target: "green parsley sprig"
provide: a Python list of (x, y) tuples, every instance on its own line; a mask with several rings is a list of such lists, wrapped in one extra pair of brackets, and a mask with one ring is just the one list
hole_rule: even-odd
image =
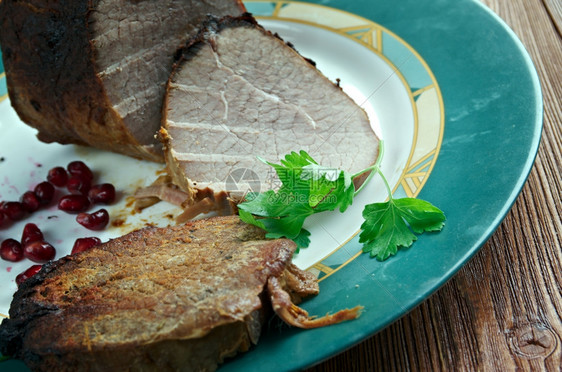
[[(352, 175), (342, 170), (320, 166), (306, 151), (293, 152), (276, 164), (257, 158), (274, 168), (281, 183), (279, 190), (269, 190), (263, 193), (249, 193), (243, 203), (239, 204), (239, 216), (245, 222), (265, 229), (267, 238), (288, 238), (294, 240), (299, 248), (307, 247), (310, 243), (310, 232), (303, 228), (304, 221), (313, 214), (337, 209), (343, 213), (352, 203), (354, 198), (376, 173), (383, 179), (388, 195), (388, 201), (366, 205), (362, 214), (364, 219), (358, 241), (363, 244), (363, 251), (380, 260), (384, 260), (395, 254), (399, 248), (410, 247), (417, 238), (416, 234), (431, 231), (439, 231), (444, 227), (445, 215), (441, 210), (426, 201), (414, 198), (394, 198), (390, 187), (380, 168), (384, 152), (384, 142), (380, 141), (379, 155), (374, 165)], [(355, 190), (353, 179), (366, 173), (370, 173), (359, 189)]]

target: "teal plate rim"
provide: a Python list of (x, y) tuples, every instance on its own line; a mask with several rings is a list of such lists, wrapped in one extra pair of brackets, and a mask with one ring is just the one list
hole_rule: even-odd
[[(418, 196), (439, 206), (447, 214), (447, 224), (442, 232), (420, 236), (413, 247), (382, 263), (363, 255), (322, 283), (320, 295), (302, 305), (312, 314), (320, 314), (359, 304), (365, 306), (365, 312), (358, 320), (330, 327), (302, 331), (272, 324), (254, 351), (239, 356), (222, 367), (223, 371), (294, 370), (312, 366), (354, 345), (384, 328), (413, 309), (448, 281), (488, 240), (508, 213), (525, 183), (534, 162), (541, 138), (543, 113), (540, 83), (534, 66), (524, 47), (512, 30), (492, 11), (476, 0), (443, 1), (421, 0), (405, 0), (398, 2), (373, 1), (317, 0), (307, 2), (335, 8), (364, 17), (390, 30), (408, 43), (428, 64), (440, 87), (445, 106), (445, 130), (439, 156), (430, 177)], [(348, 243), (349, 251), (355, 252), (360, 246), (356, 238)]]
[[(319, 315), (360, 304), (366, 307), (360, 319), (329, 327), (311, 330), (291, 329), (275, 321), (269, 324), (259, 344), (250, 352), (239, 355), (221, 366), (221, 371), (296, 370), (311, 366), (349, 348), (384, 328), (413, 309), (448, 281), (488, 240), (508, 213), (524, 185), (534, 163), (542, 132), (543, 107), (540, 83), (534, 66), (524, 47), (512, 30), (496, 15), (477, 0), (451, 0), (436, 2), (432, 0), (403, 0), (398, 3), (379, 0), (310, 0), (309, 3), (318, 4), (359, 15), (385, 27), (407, 42), (428, 63), (439, 84), (445, 105), (445, 129), (439, 157), (430, 176), (418, 197), (430, 201), (445, 211), (448, 223), (442, 232), (420, 236), (413, 248), (404, 250), (389, 260), (381, 263), (363, 255), (321, 283), (320, 295), (302, 304), (310, 313)], [(0, 98), (6, 97), (5, 76), (0, 60)], [(24, 365), (16, 361), (5, 361), (1, 367), (24, 370)], [(359, 246), (356, 238), (348, 243), (349, 250), (355, 252)]]

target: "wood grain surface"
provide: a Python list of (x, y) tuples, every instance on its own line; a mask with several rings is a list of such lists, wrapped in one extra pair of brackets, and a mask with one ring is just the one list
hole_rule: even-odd
[(308, 372), (333, 371), (465, 371), (512, 371), (516, 370), (547, 371), (560, 371), (562, 363), (562, 224), (560, 216), (562, 212), (561, 192), (562, 142), (562, 0), (481, 0), (512, 28), (526, 47), (536, 67), (542, 84), (544, 104), (544, 129), (536, 162), (525, 186), (512, 209), (497, 231), (474, 258), (450, 281), (426, 301), (403, 318), (357, 346), (308, 370)]

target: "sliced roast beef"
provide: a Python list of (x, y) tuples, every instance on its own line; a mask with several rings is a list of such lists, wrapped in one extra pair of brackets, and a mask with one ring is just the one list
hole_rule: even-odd
[(208, 14), (223, 15), (238, 15), (244, 10), (240, 0), (143, 0), (139, 1), (123, 0), (1, 0), (0, 5), (0, 39), (10, 100), (22, 120), (40, 131), (38, 136), (42, 141), (83, 144), (152, 160), (163, 160), (160, 142), (154, 138), (160, 126), (162, 101), (166, 82), (172, 67), (174, 54), (179, 46), (194, 34), (203, 17)]
[[(191, 194), (195, 201), (197, 189), (211, 188), (216, 191), (239, 191), (237, 182), (224, 182), (232, 175), (247, 169), (255, 173), (263, 188), (274, 186), (263, 184), (269, 177), (269, 167), (256, 159), (258, 155), (270, 161), (275, 161), (292, 151), (305, 150), (322, 165), (346, 170), (352, 172), (359, 171), (374, 163), (378, 152), (378, 140), (371, 127), (365, 111), (296, 51), (277, 36), (264, 29), (248, 14), (238, 17), (210, 18), (200, 32), (185, 47), (168, 83), (164, 106), (162, 137), (165, 143), (166, 161), (176, 183)], [(257, 180), (238, 175), (237, 180), (247, 181), (250, 185)]]
[(267, 310), (272, 307), (289, 324), (304, 328), (328, 325), (359, 316), (359, 307), (316, 319), (309, 318), (305, 311), (292, 303), (304, 297), (318, 293), (318, 285), (314, 276), (297, 268), (290, 262), (296, 245), (285, 239), (273, 240), (265, 239), (263, 231), (240, 221), (237, 217), (231, 216), (197, 221), (184, 225), (167, 228), (147, 228), (110, 241), (93, 249), (49, 263), (37, 274), (23, 283), (14, 296), (9, 319), (4, 319), (0, 327), (0, 353), (24, 360), (33, 370), (42, 371), (153, 371), (211, 371), (227, 357), (239, 351), (245, 351), (258, 341)]

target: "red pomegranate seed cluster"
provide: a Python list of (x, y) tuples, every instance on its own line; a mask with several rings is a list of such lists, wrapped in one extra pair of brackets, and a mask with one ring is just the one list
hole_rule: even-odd
[[(0, 227), (8, 221), (21, 221), (28, 215), (51, 203), (56, 193), (56, 188), (65, 189), (68, 193), (59, 198), (58, 209), (68, 213), (77, 213), (76, 219), (79, 224), (91, 230), (102, 230), (109, 223), (109, 215), (106, 209), (102, 208), (91, 213), (85, 212), (94, 204), (111, 204), (115, 199), (116, 194), (114, 185), (107, 183), (93, 185), (94, 175), (90, 168), (82, 161), (73, 161), (65, 168), (58, 166), (48, 170), (47, 180), (38, 184), (32, 191), (26, 191), (18, 202), (14, 201), (0, 202)], [(42, 264), (54, 259), (57, 250), (44, 239), (42, 231), (33, 223), (27, 223), (24, 228), (20, 242), (14, 239), (5, 239), (0, 246), (0, 258), (8, 261), (17, 262), (26, 258), (36, 263), (15, 278), (18, 285), (39, 271)], [(71, 254), (82, 252), (100, 244), (101, 240), (95, 237), (77, 239), (72, 249)]]
[(24, 228), (20, 242), (10, 238), (3, 241), (0, 246), (0, 257), (5, 260), (16, 262), (20, 261), (25, 258), (27, 258), (36, 263), (45, 263), (54, 258), (56, 253), (55, 248), (45, 240), (42, 231), (33, 223), (27, 223)]

